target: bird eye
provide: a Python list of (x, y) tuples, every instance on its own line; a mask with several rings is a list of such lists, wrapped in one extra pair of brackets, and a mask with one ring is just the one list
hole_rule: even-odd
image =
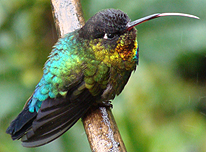
[(115, 35), (116, 34), (111, 34), (105, 33), (104, 38), (105, 39), (112, 39)]

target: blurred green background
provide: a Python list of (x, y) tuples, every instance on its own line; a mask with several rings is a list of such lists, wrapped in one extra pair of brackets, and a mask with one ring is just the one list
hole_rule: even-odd
[[(82, 5), (84, 16), (86, 20), (100, 10), (107, 8), (117, 8), (127, 13), (132, 20), (148, 15), (159, 12), (180, 12), (193, 14), (199, 16), (200, 20), (181, 17), (165, 17), (150, 21), (137, 26), (138, 32), (138, 39), (140, 50), (140, 61), (137, 70), (132, 75), (122, 94), (113, 101), (113, 113), (119, 127), (120, 132), (125, 143), (126, 147), (129, 152), (197, 152), (202, 152), (206, 151), (206, 45), (206, 1), (204, 0), (139, 0), (129, 0), (125, 1), (121, 0), (82, 0)], [(55, 151), (62, 152), (70, 151), (79, 152), (89, 152), (90, 149), (81, 121), (79, 122), (60, 138), (49, 144), (38, 148), (23, 148), (20, 141), (12, 141), (10, 137), (5, 131), (11, 121), (21, 110), (26, 100), (32, 93), (35, 86), (41, 78), (43, 66), (52, 47), (57, 40), (55, 28), (53, 21), (49, 0), (0, 0), (0, 152), (31, 152), (44, 151), (51, 152)]]

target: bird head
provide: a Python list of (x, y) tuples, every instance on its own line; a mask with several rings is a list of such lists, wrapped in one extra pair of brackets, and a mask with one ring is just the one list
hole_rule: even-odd
[(119, 64), (119, 62), (125, 61), (138, 62), (138, 49), (136, 37), (136, 31), (135, 26), (142, 23), (150, 20), (156, 18), (164, 16), (184, 16), (198, 19), (198, 17), (192, 15), (180, 13), (158, 13), (141, 18), (134, 21), (131, 21), (127, 14), (120, 10), (112, 9), (107, 9), (99, 12), (89, 19), (83, 27), (79, 31), (79, 37), (89, 41), (91, 46), (96, 53), (96, 57), (101, 59), (99, 60), (104, 60), (107, 55), (111, 57), (105, 62), (114, 62), (110, 60), (114, 60), (115, 64)]

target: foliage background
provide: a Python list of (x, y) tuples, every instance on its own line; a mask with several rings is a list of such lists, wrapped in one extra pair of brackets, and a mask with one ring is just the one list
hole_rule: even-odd
[[(120, 131), (128, 151), (133, 152), (157, 152), (161, 151), (174, 152), (200, 152), (206, 151), (206, 76), (206, 17), (205, 0), (170, 0), (166, 1), (160, 0), (129, 0), (125, 1), (121, 0), (82, 0), (82, 4), (84, 15), (86, 20), (100, 10), (107, 8), (116, 8), (122, 10), (128, 14), (132, 20), (151, 14), (158, 12), (181, 12), (193, 14), (199, 16), (201, 20), (192, 19), (180, 17), (166, 17), (153, 20), (138, 26), (138, 38), (140, 50), (140, 63), (135, 73), (133, 73), (129, 81), (122, 94), (113, 101), (114, 106), (113, 113), (116, 119)], [(71, 151), (84, 152), (91, 151), (80, 121), (60, 138), (49, 144), (38, 148), (26, 148), (22, 147), (20, 141), (12, 141), (5, 131), (11, 121), (21, 110), (26, 100), (31, 94), (42, 75), (42, 68), (52, 47), (57, 40), (55, 29), (53, 22), (49, 0), (1, 0), (0, 3), (0, 152), (31, 152), (44, 151), (51, 152), (55, 151), (62, 152)]]

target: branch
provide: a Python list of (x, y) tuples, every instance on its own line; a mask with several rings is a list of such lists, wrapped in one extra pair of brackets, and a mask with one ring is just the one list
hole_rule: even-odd
[(108, 151), (115, 152), (126, 152), (126, 149), (120, 134), (116, 123), (110, 108), (108, 107), (97, 107), (93, 106), (93, 107), (89, 109), (82, 119), (84, 126), (92, 151), (97, 152), (110, 152)]
[(81, 27), (84, 25), (84, 19), (82, 13), (81, 5), (79, 0), (51, 0), (52, 12), (58, 35), (60, 37)]
[[(105, 152), (112, 151), (116, 152), (120, 151), (122, 152), (126, 151), (126, 149), (123, 142), (117, 126), (113, 116), (110, 108), (102, 107), (98, 107), (92, 106), (84, 116), (82, 119), (86, 134), (92, 151), (98, 152)], [(51, 0), (52, 10), (53, 15), (57, 31), (59, 37), (61, 37), (65, 34), (73, 31), (83, 26), (84, 24), (84, 20), (82, 16), (82, 14), (81, 5), (79, 0)]]

